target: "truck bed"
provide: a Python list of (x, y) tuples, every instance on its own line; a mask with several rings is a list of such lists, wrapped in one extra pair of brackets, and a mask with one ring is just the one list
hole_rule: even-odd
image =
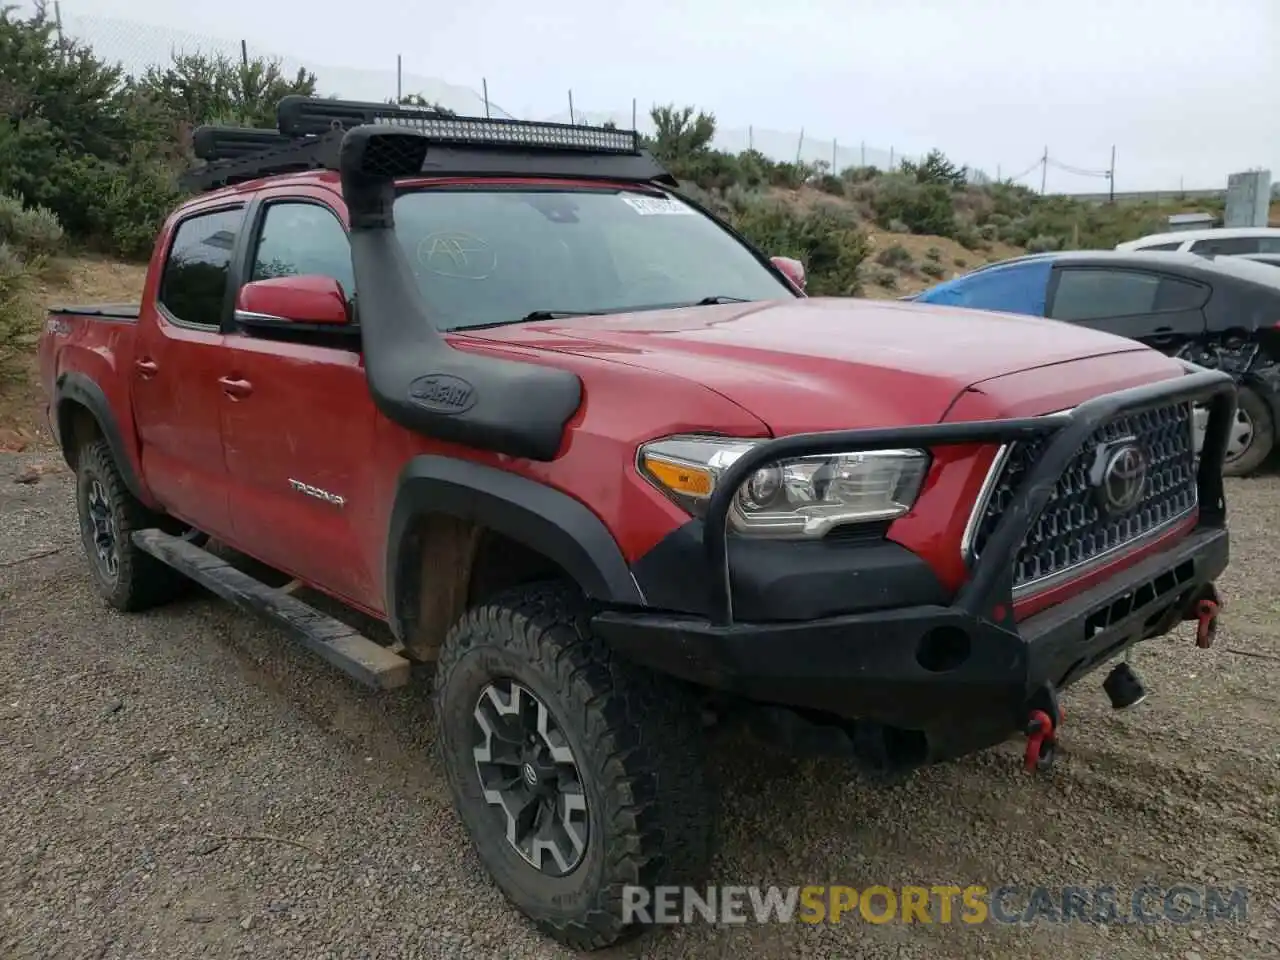
[(98, 304), (56, 305), (49, 308), (49, 314), (59, 314), (71, 316), (82, 316), (125, 321), (136, 321), (140, 314), (140, 303), (96, 303)]

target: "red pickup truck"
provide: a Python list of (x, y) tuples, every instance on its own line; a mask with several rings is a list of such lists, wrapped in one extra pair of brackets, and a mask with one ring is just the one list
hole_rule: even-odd
[[(645, 926), (621, 909), (624, 888), (700, 882), (709, 866), (714, 806), (703, 761), (707, 721), (740, 719), (796, 748), (816, 746), (895, 772), (1024, 736), (1031, 770), (1050, 763), (1062, 718), (1058, 692), (1106, 663), (1111, 704), (1130, 706), (1144, 691), (1122, 656), (1133, 645), (1195, 620), (1200, 645), (1211, 643), (1228, 547), (1221, 466), (1236, 397), (1230, 376), (1186, 365), (1129, 340), (1050, 321), (900, 303), (805, 297), (800, 267), (768, 257), (687, 198), (631, 132), (437, 115), (384, 105), (286, 98), (275, 131), (201, 128), (188, 185), (199, 193), (170, 216), (157, 241), (140, 306), (68, 307), (51, 312), (40, 349), (50, 417), (77, 482), (78, 510), (92, 579), (112, 607), (132, 611), (167, 600), (189, 580), (272, 620), (358, 680), (382, 689), (408, 683), (410, 661), (432, 662), (441, 764), (481, 859), (511, 901), (553, 936), (579, 947), (603, 947)], [(381, 645), (208, 550), (210, 538), (389, 624), (395, 644)], [(1203, 443), (1193, 442), (1192, 404), (1211, 411)]]

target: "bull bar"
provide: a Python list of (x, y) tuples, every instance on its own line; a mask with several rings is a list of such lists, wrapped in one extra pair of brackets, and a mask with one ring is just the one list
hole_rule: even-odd
[(1003, 444), (1049, 436), (1053, 437), (1002, 515), (951, 606), (956, 612), (1004, 625), (1012, 625), (1013, 558), (1031, 527), (1049, 501), (1057, 482), (1086, 441), (1097, 429), (1118, 416), (1178, 401), (1208, 404), (1209, 416), (1197, 472), (1200, 526), (1220, 527), (1225, 524), (1226, 512), (1221, 469), (1236, 405), (1236, 386), (1230, 375), (1183, 362), (1185, 375), (1112, 393), (1085, 401), (1068, 412), (1036, 417), (796, 434), (758, 444), (736, 459), (724, 472), (711, 495), (704, 515), (703, 541), (710, 579), (710, 623), (724, 628), (735, 623), (728, 540), (728, 515), (740, 487), (755, 471), (778, 461), (802, 457), (865, 452), (903, 447), (922, 448), (968, 444)]

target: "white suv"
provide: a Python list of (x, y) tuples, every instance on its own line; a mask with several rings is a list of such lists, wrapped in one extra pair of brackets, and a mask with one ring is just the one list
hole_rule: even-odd
[(1280, 228), (1268, 227), (1219, 228), (1170, 232), (1150, 235), (1138, 239), (1117, 244), (1115, 250), (1153, 252), (1158, 251), (1190, 252), (1203, 255), (1234, 255), (1254, 253), (1280, 253)]

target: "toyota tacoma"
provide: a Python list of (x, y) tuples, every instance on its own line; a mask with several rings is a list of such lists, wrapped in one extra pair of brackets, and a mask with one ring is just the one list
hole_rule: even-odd
[[(1104, 665), (1111, 704), (1128, 707), (1145, 693), (1125, 657), (1132, 646), (1193, 620), (1200, 645), (1212, 643), (1229, 544), (1220, 467), (1236, 401), (1233, 381), (1120, 337), (1038, 319), (897, 303), (806, 296), (801, 264), (768, 256), (688, 198), (631, 131), (441, 116), (429, 110), (293, 97), (280, 101), (277, 130), (199, 128), (186, 200), (160, 231), (140, 302), (52, 310), (39, 349), (50, 419), (70, 467), (91, 579), (111, 606), (131, 612), (165, 602), (192, 582), (271, 621), (357, 680), (381, 690), (409, 683), (411, 662), (433, 663), (439, 761), (482, 863), (512, 903), (558, 940), (583, 948), (603, 947), (638, 931), (621, 910), (622, 888), (705, 882), (713, 849), (713, 798), (703, 759), (708, 725), (737, 718), (784, 744), (839, 753), (876, 770), (898, 772), (1021, 738), (1032, 771), (1051, 762), (1063, 719), (1059, 692)], [(379, 643), (304, 601), (300, 585), (388, 623), (390, 640)], [(244, 571), (243, 555), (291, 580), (282, 588)], [(1192, 406), (1210, 410), (1203, 442), (1193, 442)]]

